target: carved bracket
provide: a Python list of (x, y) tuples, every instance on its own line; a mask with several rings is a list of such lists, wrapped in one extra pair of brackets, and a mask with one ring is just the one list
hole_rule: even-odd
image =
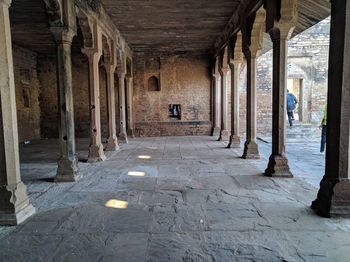
[(49, 21), (50, 26), (59, 27), (60, 27), (64, 26), (63, 17), (62, 7), (62, 3), (61, 0), (44, 0), (44, 2), (46, 6), (46, 10), (48, 15)]
[(76, 24), (76, 16), (74, 2), (70, 0), (43, 0), (45, 4), (49, 20), (49, 24), (54, 35), (60, 39), (64, 39), (65, 38), (69, 39), (70, 37), (75, 35), (77, 31)]

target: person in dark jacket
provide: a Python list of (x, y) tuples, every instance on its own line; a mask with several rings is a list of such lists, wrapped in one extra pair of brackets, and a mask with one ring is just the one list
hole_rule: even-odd
[(321, 140), (321, 144), (320, 153), (324, 153), (326, 145), (327, 127), (327, 103), (324, 108), (323, 115), (323, 117), (321, 123), (319, 127), (322, 131)]
[(290, 93), (288, 89), (287, 92), (287, 110), (288, 118), (290, 126), (291, 128), (293, 125), (294, 118), (294, 114), (293, 112), (296, 108), (298, 101), (294, 95), (295, 94)]

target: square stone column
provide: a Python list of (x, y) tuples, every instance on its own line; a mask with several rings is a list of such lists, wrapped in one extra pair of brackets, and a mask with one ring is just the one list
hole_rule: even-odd
[(126, 79), (126, 87), (127, 93), (126, 91), (127, 105), (127, 133), (128, 137), (134, 138), (135, 137), (134, 130), (134, 126), (133, 107), (133, 77), (129, 76), (127, 76)]
[(231, 75), (231, 133), (230, 140), (228, 146), (228, 148), (240, 148), (240, 144), (239, 123), (240, 118), (239, 115), (239, 78), (242, 61), (240, 60), (235, 60), (230, 63)]
[(117, 137), (116, 132), (116, 121), (115, 92), (115, 79), (114, 75), (115, 71), (115, 65), (108, 64), (104, 64), (105, 67), (107, 75), (107, 91), (108, 113), (108, 126), (109, 134), (108, 141), (106, 146), (106, 150), (109, 151), (115, 151), (119, 150), (119, 146)]
[(257, 58), (257, 52), (252, 52), (249, 50), (245, 52), (245, 56), (247, 61), (247, 112), (246, 116), (247, 118), (246, 125), (246, 129), (247, 135), (245, 144), (244, 151), (242, 158), (247, 159), (259, 159), (260, 157), (258, 147), (256, 140), (256, 82), (256, 78), (257, 64), (256, 66)]
[(126, 126), (127, 121), (126, 116), (126, 104), (125, 85), (126, 80), (125, 78), (126, 74), (124, 73), (120, 73), (119, 71), (118, 75), (119, 85), (119, 104), (120, 124), (120, 128), (119, 141), (122, 143), (128, 143), (128, 140)]
[(213, 130), (213, 134), (211, 134), (215, 137), (219, 137), (220, 135), (221, 125), (220, 106), (221, 97), (220, 95), (221, 91), (220, 85), (221, 87), (221, 78), (219, 74), (215, 74), (213, 75), (214, 85), (214, 100), (213, 104), (214, 106), (213, 111), (214, 117)]
[(285, 154), (286, 128), (286, 118), (287, 112), (286, 108), (287, 90), (288, 68), (287, 70), (288, 60), (288, 41), (294, 28), (289, 24), (283, 25), (282, 23), (281, 25), (270, 30), (270, 34), (273, 44), (273, 85), (272, 89), (273, 95), (273, 113), (272, 120), (273, 124), (272, 133), (272, 153), (269, 159), (268, 167), (265, 171), (265, 175), (277, 177), (293, 177), (288, 164), (288, 160)]
[(230, 70), (228, 66), (220, 69), (221, 79), (221, 125), (220, 136), (218, 140), (220, 141), (229, 139), (228, 122), (228, 97), (227, 93), (228, 87), (228, 75), (230, 71)]
[(90, 140), (89, 154), (88, 161), (91, 162), (95, 162), (107, 160), (104, 153), (104, 149), (102, 144), (101, 133), (100, 103), (99, 73), (99, 63), (102, 53), (100, 50), (91, 48), (92, 49), (83, 49), (82, 52), (88, 57), (89, 65), (89, 83), (90, 105)]
[(78, 159), (76, 155), (75, 138), (74, 109), (73, 97), (72, 74), (71, 49), (72, 40), (76, 33), (74, 30), (66, 30), (66, 28), (60, 27), (50, 27), (55, 39), (57, 48), (57, 82), (59, 98), (59, 113), (60, 117), (59, 134), (60, 156), (58, 163), (57, 175), (55, 179), (56, 182), (75, 182), (78, 178)]
[(29, 202), (26, 187), (21, 180), (19, 160), (18, 135), (16, 101), (13, 62), (11, 36), (9, 16), (9, 12), (10, 0), (0, 0), (0, 89), (0, 106), (1, 110), (0, 117), (0, 225), (17, 225), (35, 213), (35, 210)]
[(349, 140), (350, 134), (350, 56), (350, 0), (332, 0), (330, 44), (329, 67), (328, 96), (327, 133), (326, 166), (325, 174), (321, 182), (317, 198), (312, 204), (312, 208), (320, 215), (326, 217), (333, 215), (337, 215), (350, 216), (350, 172), (349, 168), (350, 146)]

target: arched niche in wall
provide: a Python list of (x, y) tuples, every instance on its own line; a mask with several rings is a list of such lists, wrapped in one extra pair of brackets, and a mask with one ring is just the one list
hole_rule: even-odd
[(161, 90), (159, 80), (156, 76), (151, 76), (148, 80), (148, 91), (159, 91)]

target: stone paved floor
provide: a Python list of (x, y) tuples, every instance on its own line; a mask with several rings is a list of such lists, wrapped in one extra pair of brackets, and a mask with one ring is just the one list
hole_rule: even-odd
[[(57, 145), (55, 140), (38, 141), (22, 147), (21, 166), (23, 179), (27, 185), (32, 203), (37, 209), (37, 214), (22, 225), (10, 228), (0, 226), (0, 261), (190, 261), (350, 261), (350, 220), (338, 218), (326, 219), (315, 216), (308, 207), (317, 193), (317, 189), (300, 178), (288, 179), (273, 179), (262, 176), (267, 160), (243, 160), (239, 158), (242, 150), (224, 149), (223, 144), (210, 137), (180, 137), (176, 138), (158, 138), (134, 139), (119, 152), (108, 154), (109, 160), (103, 163), (93, 164), (85, 163), (87, 142), (80, 140), (78, 146), (81, 172), (84, 176), (78, 183), (56, 184), (51, 181), (55, 173)], [(268, 152), (268, 145), (261, 144), (262, 152)], [(302, 158), (302, 154), (295, 148), (296, 154)]]

